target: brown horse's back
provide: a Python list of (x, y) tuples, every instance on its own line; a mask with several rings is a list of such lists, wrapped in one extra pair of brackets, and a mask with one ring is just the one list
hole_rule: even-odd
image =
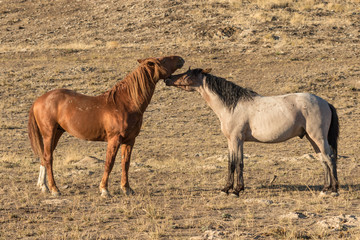
[(83, 95), (67, 89), (56, 89), (43, 95), (36, 100), (34, 104), (34, 114), (42, 133), (48, 131), (53, 132), (52, 128), (60, 128), (65, 131), (78, 138), (88, 140), (94, 140), (102, 141), (106, 140), (106, 135), (104, 119), (109, 107), (104, 96), (95, 96), (97, 97)]

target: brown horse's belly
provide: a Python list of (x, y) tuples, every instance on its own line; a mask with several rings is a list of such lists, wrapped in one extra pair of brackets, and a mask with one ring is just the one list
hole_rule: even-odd
[(98, 121), (97, 117), (91, 114), (87, 114), (79, 116), (76, 115), (78, 114), (73, 114), (69, 116), (68, 116), (65, 121), (64, 119), (59, 121), (59, 125), (67, 132), (73, 136), (76, 137), (80, 139), (92, 141), (105, 141), (106, 139), (106, 135), (101, 123)]
[(67, 96), (64, 102), (59, 105), (59, 110), (57, 116), (57, 121), (59, 124), (65, 131), (74, 136), (81, 139), (93, 141), (106, 141), (106, 136), (102, 121), (102, 108), (98, 107), (99, 103), (93, 101), (93, 97), (87, 97), (80, 95), (73, 95)]

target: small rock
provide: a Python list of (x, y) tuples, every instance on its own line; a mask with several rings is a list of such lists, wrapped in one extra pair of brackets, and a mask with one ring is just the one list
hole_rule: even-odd
[(48, 199), (43, 201), (42, 202), (42, 203), (50, 205), (55, 205), (60, 206), (58, 205), (63, 205), (71, 203), (71, 201), (67, 199)]
[(304, 219), (308, 217), (302, 213), (298, 212), (290, 212), (290, 213), (283, 215), (279, 216), (282, 218), (295, 219)]
[(323, 221), (319, 221), (318, 224), (319, 225), (324, 228), (333, 230), (337, 231), (342, 230), (346, 230), (349, 228), (359, 227), (360, 225), (360, 220), (354, 215), (339, 215), (341, 216), (329, 217)]
[(353, 90), (357, 90), (356, 91), (360, 90), (360, 80), (356, 80), (354, 85)]
[(248, 199), (244, 200), (244, 202), (249, 203), (254, 203), (254, 202), (262, 204), (269, 205), (273, 203), (273, 202), (272, 200), (262, 199)]
[(96, 165), (97, 166), (105, 163), (104, 162), (104, 161), (99, 159), (95, 157), (89, 156), (87, 156), (85, 157), (79, 161), (73, 164), (76, 166), (83, 166), (88, 167)]

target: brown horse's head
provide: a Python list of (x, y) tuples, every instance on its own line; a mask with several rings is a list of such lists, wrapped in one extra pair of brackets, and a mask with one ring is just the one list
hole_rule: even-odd
[(176, 75), (174, 75), (169, 78), (165, 80), (166, 85), (169, 86), (173, 86), (184, 89), (184, 90), (188, 91), (192, 91), (196, 90), (196, 88), (201, 86), (202, 85), (203, 77), (204, 74), (210, 73), (211, 69), (195, 69), (191, 70), (189, 67), (189, 70), (183, 73)]
[(152, 77), (155, 82), (156, 82), (160, 79), (165, 79), (171, 76), (171, 74), (175, 72), (175, 71), (183, 66), (185, 62), (184, 59), (178, 56), (165, 56), (167, 57), (153, 58), (139, 59), (138, 61), (141, 65), (145, 65), (148, 69), (150, 69), (153, 74)]

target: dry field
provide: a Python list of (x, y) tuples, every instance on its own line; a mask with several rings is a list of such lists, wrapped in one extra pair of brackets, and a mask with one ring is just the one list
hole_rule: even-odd
[[(359, 104), (360, 78), (360, 1), (276, 0), (212, 0), (206, 1), (184, 0), (75, 1), (69, 0), (50, 1), (42, 0), (0, 0), (0, 239), (360, 239), (360, 108)], [(36, 186), (40, 162), (32, 154), (27, 135), (28, 110), (35, 98), (54, 88), (69, 88), (85, 94), (96, 95), (107, 90), (136, 67), (138, 58), (177, 54), (187, 61), (182, 71), (190, 67), (212, 68), (215, 75), (221, 76), (264, 95), (284, 94), (291, 92), (311, 92), (327, 100), (337, 108), (341, 126), (338, 167), (340, 186), (340, 197), (319, 197), (323, 181), (323, 170), (310, 145), (305, 139), (292, 139), (285, 143), (268, 144), (245, 143), (245, 192), (238, 198), (220, 196), (219, 189), (224, 185), (227, 168), (227, 143), (220, 130), (219, 121), (198, 94), (167, 87), (160, 81), (151, 103), (145, 114), (143, 127), (135, 145), (130, 171), (130, 182), (137, 195), (127, 197), (120, 190), (120, 155), (110, 177), (111, 199), (101, 199), (98, 187), (103, 171), (106, 143), (81, 141), (64, 133), (55, 152), (54, 168), (56, 181), (63, 195), (57, 198), (42, 194)]]

